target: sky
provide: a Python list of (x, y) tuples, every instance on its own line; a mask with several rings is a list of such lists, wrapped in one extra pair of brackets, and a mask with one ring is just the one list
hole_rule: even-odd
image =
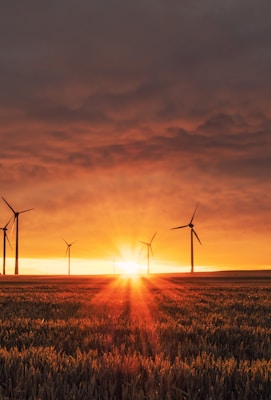
[[(169, 230), (173, 227), (188, 224), (198, 203), (194, 227), (202, 243), (194, 242), (195, 270), (263, 268), (271, 268), (270, 234), (271, 230), (270, 206), (271, 202), (271, 86), (270, 81), (271, 59), (271, 3), (263, 0), (194, 1), (174, 0), (98, 0), (62, 0), (41, 2), (16, 0), (2, 4), (0, 20), (0, 193), (16, 211), (34, 208), (31, 212), (20, 214), (19, 238), (20, 272), (53, 273), (66, 272), (65, 243), (76, 241), (71, 248), (72, 273), (106, 273), (113, 269), (113, 264), (128, 261), (146, 265), (146, 247), (138, 241), (149, 242), (154, 233), (152, 271), (187, 271), (190, 267), (190, 229)], [(14, 273), (15, 232), (10, 221), (7, 232), (13, 249), (7, 247), (8, 273)], [(3, 228), (11, 216), (10, 208), (0, 200), (0, 223)]]

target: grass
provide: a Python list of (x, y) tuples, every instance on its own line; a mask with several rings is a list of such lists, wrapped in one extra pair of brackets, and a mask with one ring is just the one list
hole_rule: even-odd
[(105, 399), (166, 399), (214, 400), (271, 399), (271, 275), (267, 272), (263, 274), (215, 274), (171, 275), (143, 277), (137, 280), (113, 276), (107, 277), (50, 277), (8, 276), (0, 278), (0, 399), (52, 399), (56, 400)]

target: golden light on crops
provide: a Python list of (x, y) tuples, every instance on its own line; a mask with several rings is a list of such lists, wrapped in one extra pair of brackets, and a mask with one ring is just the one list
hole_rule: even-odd
[[(144, 393), (146, 398), (196, 399), (200, 392), (200, 399), (218, 399), (235, 398), (236, 390), (240, 399), (253, 399), (248, 393), (260, 393), (263, 399), (270, 399), (270, 348), (269, 344), (270, 322), (268, 316), (271, 288), (270, 272), (256, 272), (212, 274), (194, 278), (176, 275), (139, 276), (136, 280), (131, 276), (122, 277), (118, 276), (77, 277), (1, 276), (1, 303), (5, 316), (2, 321), (1, 331), (11, 333), (2, 338), (4, 345), (0, 351), (3, 372), (0, 376), (1, 399), (13, 398), (15, 381), (19, 400), (25, 399), (25, 393), (34, 393), (36, 398), (44, 398), (43, 393), (53, 393), (52, 398), (66, 400), (72, 392), (75, 398), (90, 398), (94, 400), (104, 398), (121, 398), (138, 399), (138, 393)], [(206, 385), (206, 382), (217, 382), (216, 385)], [(5, 377), (9, 377), (8, 384), (4, 384)], [(237, 323), (245, 318), (245, 324)], [(27, 314), (27, 327), (24, 322)]]

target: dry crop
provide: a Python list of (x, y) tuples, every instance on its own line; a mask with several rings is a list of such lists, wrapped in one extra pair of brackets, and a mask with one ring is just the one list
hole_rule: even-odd
[(204, 278), (196, 277), (169, 276), (158, 276), (142, 277), (138, 279), (114, 277), (0, 277), (0, 399), (56, 400), (111, 399), (140, 399), (241, 400), (271, 399), (271, 280), (240, 278)]

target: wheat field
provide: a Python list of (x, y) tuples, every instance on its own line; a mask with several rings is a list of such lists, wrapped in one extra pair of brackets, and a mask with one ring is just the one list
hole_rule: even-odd
[(271, 399), (271, 275), (267, 274), (211, 274), (144, 276), (138, 278), (115, 276), (77, 277), (0, 276), (0, 399), (82, 400), (87, 399), (113, 400), (128, 399), (171, 400), (175, 399), (204, 400), (242, 400)]

